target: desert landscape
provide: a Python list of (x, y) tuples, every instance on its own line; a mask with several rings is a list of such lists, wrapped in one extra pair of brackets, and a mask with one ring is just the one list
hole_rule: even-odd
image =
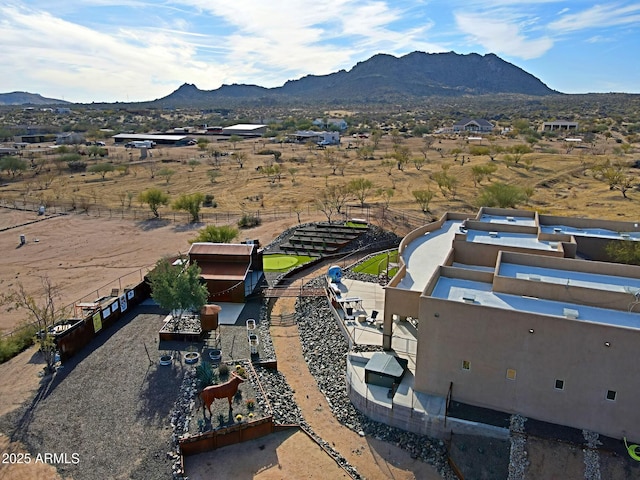
[[(0, 246), (5, 254), (0, 273), (0, 285), (5, 293), (21, 285), (37, 298), (44, 275), (59, 289), (58, 305), (71, 307), (77, 301), (96, 298), (139, 281), (160, 257), (187, 252), (190, 240), (207, 224), (232, 225), (244, 215), (260, 218), (261, 225), (239, 231), (238, 240), (257, 239), (265, 246), (284, 230), (300, 222), (362, 218), (400, 235), (449, 211), (474, 212), (487, 197), (487, 187), (497, 184), (515, 186), (519, 193), (514, 206), (551, 214), (634, 220), (640, 195), (635, 157), (638, 145), (625, 143), (623, 135), (595, 135), (592, 141), (577, 145), (554, 136), (529, 143), (523, 135), (497, 135), (474, 140), (448, 134), (423, 136), (403, 135), (395, 129), (378, 137), (356, 134), (344, 137), (339, 148), (272, 142), (265, 138), (238, 140), (205, 138), (198, 146), (154, 148), (152, 156), (141, 160), (139, 151), (108, 143), (108, 158), (84, 158), (89, 166), (107, 162), (114, 167), (106, 173), (70, 172), (61, 157), (69, 153), (47, 154), (49, 145), (28, 146), (21, 156), (35, 166), (14, 175), (4, 170), (0, 179)], [(310, 393), (295, 399), (314, 428), (368, 478), (438, 478), (438, 473), (393, 446), (365, 441), (335, 420), (303, 362), (296, 327), (273, 327), (272, 333), (276, 350), (292, 371), (284, 372), (295, 391)], [(327, 478), (316, 474), (335, 468), (335, 463), (317, 453), (317, 445), (302, 439), (298, 433), (269, 440), (264, 450), (277, 452), (277, 460), (256, 458), (258, 466), (247, 464), (241, 478)], [(1, 451), (21, 451), (25, 446), (10, 441), (13, 416), (31, 400), (41, 384), (41, 367), (36, 352), (32, 347), (0, 367)], [(531, 473), (583, 467), (571, 448), (539, 445), (532, 448)], [(197, 192), (210, 196), (216, 206), (202, 206), (199, 223), (191, 223), (189, 215), (170, 206), (181, 195)], [(139, 195), (153, 186), (166, 194), (170, 202), (160, 208), (157, 219)], [(4, 305), (0, 317), (0, 331), (9, 333), (26, 320), (23, 312)], [(3, 478), (60, 478), (50, 468), (40, 472), (25, 469), (0, 467)], [(219, 452), (213, 452), (192, 460), (205, 479)], [(612, 480), (626, 478), (624, 466), (610, 468)], [(294, 305), (278, 301), (274, 313), (290, 312)], [(366, 180), (359, 196), (350, 182)], [(223, 454), (242, 458), (243, 446)], [(429, 192), (426, 204), (416, 192)], [(306, 466), (293, 459), (310, 458)]]

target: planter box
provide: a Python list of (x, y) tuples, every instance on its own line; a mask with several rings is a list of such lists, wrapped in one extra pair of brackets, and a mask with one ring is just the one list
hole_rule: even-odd
[(264, 418), (247, 422), (236, 424), (231, 426), (210, 431), (197, 435), (192, 435), (186, 438), (180, 439), (179, 444), (182, 456), (188, 456), (212, 450), (229, 445), (235, 444), (269, 435), (274, 432), (274, 424), (272, 415)]

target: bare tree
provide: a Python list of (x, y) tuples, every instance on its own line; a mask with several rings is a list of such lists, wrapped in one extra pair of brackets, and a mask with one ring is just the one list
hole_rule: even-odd
[(0, 304), (10, 304), (12, 308), (27, 310), (27, 321), (35, 326), (37, 331), (36, 338), (37, 343), (46, 363), (46, 372), (51, 373), (54, 369), (57, 347), (52, 330), (55, 324), (65, 319), (68, 313), (64, 308), (58, 308), (56, 303), (60, 298), (59, 292), (48, 277), (41, 277), (42, 291), (36, 298), (27, 292), (22, 284), (18, 284), (17, 289), (0, 296)]

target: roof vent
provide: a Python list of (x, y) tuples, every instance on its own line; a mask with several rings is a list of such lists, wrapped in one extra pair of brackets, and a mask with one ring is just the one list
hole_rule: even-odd
[(512, 216), (507, 216), (506, 219), (509, 222), (515, 222), (515, 218)]
[(489, 236), (492, 237), (498, 237), (498, 232), (496, 231), (491, 231), (490, 233), (489, 231)]
[(540, 282), (541, 281), (541, 277), (538, 275), (529, 275), (529, 280), (532, 281)]
[(471, 294), (463, 294), (462, 299), (465, 303), (475, 303), (476, 298), (475, 295)]
[(558, 227), (556, 227), (553, 229), (554, 233), (560, 233), (562, 232), (562, 228)]
[(578, 310), (566, 308), (564, 308), (563, 311), (563, 315), (567, 318), (573, 319), (577, 319), (579, 317), (579, 313)]
[(630, 234), (628, 233), (622, 233), (620, 234), (621, 238), (628, 239), (630, 238)]

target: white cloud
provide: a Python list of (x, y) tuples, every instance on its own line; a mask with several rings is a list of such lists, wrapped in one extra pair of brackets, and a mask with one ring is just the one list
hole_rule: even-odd
[(547, 36), (542, 36), (535, 38), (528, 38), (523, 31), (525, 26), (535, 25), (535, 19), (518, 19), (512, 18), (508, 15), (501, 15), (496, 11), (484, 13), (455, 12), (455, 18), (458, 28), (467, 35), (472, 43), (480, 45), (490, 52), (525, 59), (539, 58), (553, 46), (553, 40)]
[(624, 6), (608, 3), (610, 4), (596, 5), (583, 11), (576, 13), (564, 15), (560, 19), (549, 24), (550, 29), (562, 32), (574, 31), (592, 28), (601, 28), (622, 25), (637, 24), (640, 20), (640, 4), (633, 4)]
[(418, 0), (403, 2), (383, 0), (282, 0), (275, 2), (248, 0), (221, 2), (206, 0), (167, 0), (160, 3), (147, 0), (88, 0), (81, 2), (70, 0), (12, 0), (12, 4), (0, 1), (0, 63), (11, 68), (11, 74), (0, 76), (0, 91), (26, 90), (75, 101), (147, 100), (164, 96), (185, 82), (194, 83), (201, 89), (214, 89), (225, 83), (249, 83), (272, 87), (307, 74), (326, 74), (351, 67), (377, 53), (401, 55), (418, 50), (432, 53), (452, 50), (489, 52), (521, 59), (541, 59), (550, 49), (561, 50), (569, 34), (587, 43), (595, 51), (604, 40), (637, 41), (637, 37), (624, 31), (598, 31), (603, 27), (628, 26), (631, 31), (640, 21), (640, 4), (618, 0), (613, 4), (593, 5), (578, 11), (586, 2), (569, 2), (557, 0)]
[(51, 90), (54, 84), (57, 91), (51, 93), (75, 101), (101, 100), (127, 97), (131, 100), (145, 100), (169, 94), (170, 86), (176, 88), (181, 82), (214, 79), (221, 74), (220, 69), (196, 60), (194, 47), (167, 32), (143, 33), (130, 30), (122, 30), (111, 36), (55, 17), (47, 13), (5, 7), (0, 9), (0, 42), (4, 47), (0, 53), (0, 63), (12, 66), (13, 74), (0, 77), (0, 90), (21, 89), (19, 85), (12, 85), (13, 79), (28, 79), (40, 87), (39, 93)]

